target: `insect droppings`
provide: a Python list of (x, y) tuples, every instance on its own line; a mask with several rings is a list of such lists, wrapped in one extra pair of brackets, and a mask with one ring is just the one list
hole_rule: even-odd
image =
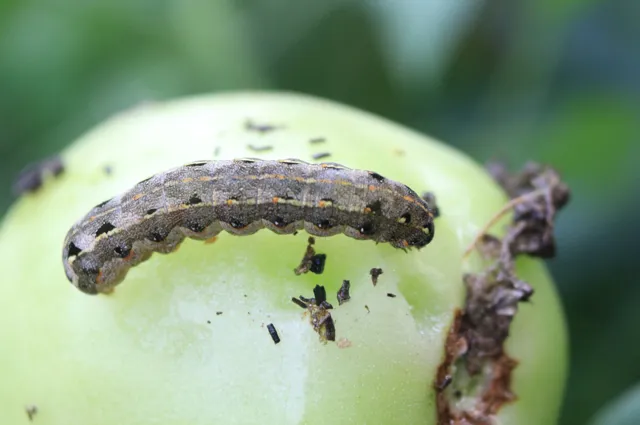
[(350, 281), (348, 280), (343, 280), (343, 282), (340, 289), (338, 290), (337, 294), (337, 298), (339, 305), (341, 305), (349, 300), (350, 300)]
[(373, 285), (376, 286), (378, 281), (378, 277), (383, 274), (383, 270), (380, 268), (373, 268), (370, 270), (371, 280)]
[(319, 153), (313, 154), (312, 157), (314, 160), (318, 160), (326, 158), (332, 155), (328, 152), (321, 152)]
[(12, 188), (14, 195), (18, 196), (30, 192), (35, 192), (41, 187), (46, 176), (49, 175), (56, 177), (60, 175), (64, 170), (64, 165), (60, 156), (55, 155), (38, 162), (27, 165), (19, 174), (15, 180)]
[(267, 327), (268, 331), (272, 338), (274, 343), (277, 344), (280, 342), (280, 338), (274, 325), (272, 324), (268, 324)]

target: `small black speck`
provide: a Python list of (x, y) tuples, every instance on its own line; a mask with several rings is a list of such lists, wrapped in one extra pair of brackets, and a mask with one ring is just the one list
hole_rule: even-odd
[(312, 155), (312, 157), (314, 160), (318, 160), (326, 158), (332, 155), (328, 152), (320, 152), (322, 153), (317, 153)]
[(207, 323), (209, 324), (212, 322), (209, 320), (207, 320)]
[(257, 132), (261, 134), (264, 134), (275, 130), (281, 128), (281, 127), (271, 124), (259, 124), (250, 119), (248, 119), (245, 123), (245, 128), (249, 131), (253, 131)]
[(146, 215), (150, 215), (154, 214), (157, 210), (156, 208), (151, 208), (146, 211)]
[(222, 311), (218, 311), (217, 310), (216, 315), (221, 315), (224, 313)]
[(395, 298), (396, 296), (395, 294), (391, 293), (387, 293), (387, 296), (391, 298)]
[(273, 324), (269, 324), (268, 323), (267, 328), (275, 344), (278, 344), (280, 341), (280, 339), (276, 329), (275, 330), (275, 326)]

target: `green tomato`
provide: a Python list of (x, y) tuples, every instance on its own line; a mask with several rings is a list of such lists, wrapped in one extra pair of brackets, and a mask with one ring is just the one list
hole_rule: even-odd
[[(0, 292), (0, 424), (28, 423), (26, 406), (38, 408), (33, 421), (40, 425), (67, 424), (436, 424), (434, 380), (455, 310), (463, 306), (465, 297), (462, 273), (480, 270), (480, 261), (462, 262), (462, 253), (479, 230), (506, 201), (505, 195), (480, 166), (446, 145), (380, 118), (334, 103), (292, 94), (245, 93), (197, 97), (165, 103), (146, 104), (112, 118), (78, 140), (62, 153), (66, 171), (57, 178), (48, 179), (38, 192), (23, 196), (6, 215), (0, 233), (3, 278)], [(280, 235), (264, 230), (245, 238), (222, 233), (212, 245), (187, 239), (175, 254), (157, 255), (133, 269), (112, 295), (85, 296), (66, 280), (61, 260), (63, 239), (70, 226), (95, 205), (127, 189), (152, 174), (196, 160), (244, 157), (312, 159), (314, 154), (326, 152), (332, 156), (322, 160), (374, 171), (421, 191), (434, 191), (443, 216), (436, 220), (435, 240), (424, 249), (406, 253), (387, 245), (340, 236), (317, 238), (315, 249), (328, 255), (324, 274), (294, 275), (307, 244), (306, 234)], [(537, 290), (532, 303), (521, 306), (506, 344), (507, 353), (518, 361), (511, 384), (518, 399), (502, 408), (497, 420), (510, 424), (555, 424), (566, 375), (566, 333), (561, 308), (552, 282), (541, 261), (527, 260), (517, 262), (519, 275)], [(336, 329), (336, 342), (323, 343), (291, 296), (312, 297), (315, 284), (326, 287)], [(338, 307), (335, 296), (344, 279), (351, 281), (351, 300)], [(247, 120), (277, 126), (273, 131), (261, 133), (247, 128)], [(374, 288), (368, 271), (376, 266), (385, 271)], [(275, 345), (265, 327), (273, 322), (282, 342)], [(256, 153), (246, 146), (273, 146), (269, 152)]]

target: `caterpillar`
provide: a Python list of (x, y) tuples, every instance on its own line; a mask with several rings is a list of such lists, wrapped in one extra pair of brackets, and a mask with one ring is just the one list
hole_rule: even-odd
[(206, 241), (224, 230), (235, 235), (251, 235), (263, 227), (279, 234), (290, 234), (302, 229), (314, 236), (327, 237), (342, 233), (353, 238), (385, 242), (404, 250), (425, 247), (434, 237), (434, 215), (428, 204), (406, 185), (386, 178), (375, 172), (352, 169), (333, 163), (310, 164), (296, 159), (265, 160), (247, 159), (193, 162), (155, 175), (140, 182), (131, 189), (96, 206), (72, 226), (65, 238), (62, 257), (66, 276), (75, 287), (87, 294), (108, 293), (122, 281), (130, 268), (148, 259), (153, 252), (169, 253), (175, 250), (185, 237)]

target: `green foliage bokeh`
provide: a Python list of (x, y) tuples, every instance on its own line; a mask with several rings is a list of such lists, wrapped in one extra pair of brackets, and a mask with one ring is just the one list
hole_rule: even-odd
[(640, 39), (638, 3), (621, 0), (554, 2), (455, 1), (451, 2), (369, 1), (290, 2), (178, 0), (129, 2), (123, 0), (90, 2), (63, 0), (42, 2), (6, 0), (0, 7), (0, 212), (11, 204), (10, 182), (23, 165), (58, 151), (79, 135), (113, 113), (138, 103), (188, 94), (226, 90), (268, 88), (300, 91), (338, 100), (385, 116), (453, 144), (480, 160), (505, 159), (515, 168), (530, 159), (548, 162), (560, 169), (573, 191), (573, 199), (557, 222), (559, 257), (550, 263), (567, 309), (572, 348), (571, 371), (563, 424), (582, 424), (603, 405), (640, 379), (640, 341), (632, 337), (640, 320), (640, 291), (632, 259), (635, 236), (639, 234), (637, 184), (636, 158), (640, 157), (639, 83), (640, 67), (636, 46)]

